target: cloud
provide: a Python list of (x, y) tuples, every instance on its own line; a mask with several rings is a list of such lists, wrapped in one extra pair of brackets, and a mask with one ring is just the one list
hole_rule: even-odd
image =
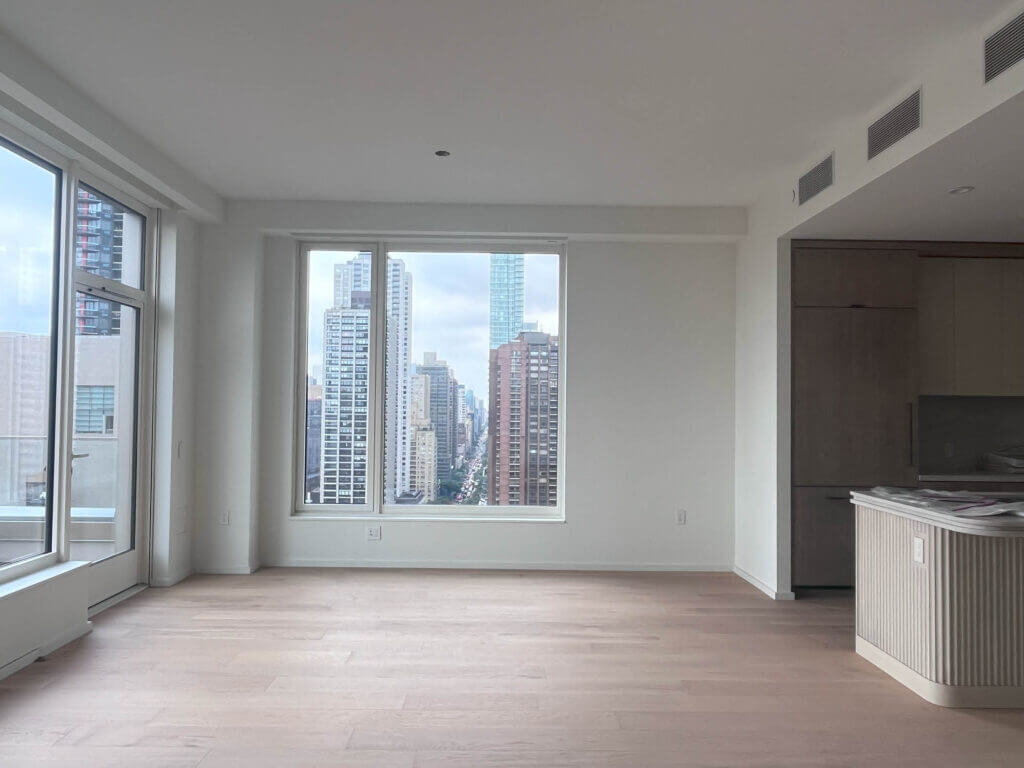
[(53, 249), (55, 225), (55, 176), (52, 172), (0, 146), (0, 331), (37, 334), (50, 333), (53, 279)]

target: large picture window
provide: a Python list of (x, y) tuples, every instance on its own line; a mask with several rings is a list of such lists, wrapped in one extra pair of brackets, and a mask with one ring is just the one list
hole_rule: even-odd
[(61, 174), (57, 169), (0, 141), (0, 566), (51, 551), (52, 501), (53, 435), (55, 391), (57, 276), (58, 272)]
[(419, 514), (485, 515), (498, 512), (551, 514), (559, 506), (562, 372), (561, 296), (561, 254), (540, 249), (504, 250), (416, 247), (376, 243), (363, 246), (304, 249), (303, 280), (304, 334), (298, 508)]

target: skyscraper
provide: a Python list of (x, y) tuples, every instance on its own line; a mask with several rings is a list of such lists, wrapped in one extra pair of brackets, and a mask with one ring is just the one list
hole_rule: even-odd
[[(126, 214), (125, 209), (79, 185), (76, 195), (75, 239), (75, 261), (77, 267), (93, 274), (119, 281), (125, 278), (138, 285), (134, 275), (125, 275), (124, 249), (126, 237), (132, 243), (141, 243), (141, 217)], [(97, 300), (78, 293), (76, 300), (76, 322), (79, 333), (103, 335), (117, 333), (120, 327), (120, 304)], [(129, 265), (129, 271), (138, 271), (141, 263)]]
[(372, 283), (372, 255), (368, 252), (361, 252), (354, 258), (346, 262), (334, 264), (334, 308), (350, 308), (351, 294), (356, 291), (370, 293)]
[(323, 388), (322, 384), (316, 383), (311, 376), (307, 386), (306, 419), (306, 453), (304, 487), (304, 494), (309, 503), (319, 503), (321, 468), (321, 447)]
[[(321, 458), (321, 503), (365, 503), (366, 431), (370, 382), (368, 356), (371, 308), (372, 254), (363, 251), (348, 261), (334, 265), (334, 307), (325, 313), (323, 385)], [(410, 490), (411, 437), (408, 417), (412, 278), (401, 259), (387, 259), (385, 364), (384, 503), (393, 504), (401, 494)], [(340, 421), (332, 427), (334, 417), (351, 422), (360, 440), (348, 445), (345, 439), (348, 425)], [(339, 483), (336, 494), (323, 495), (336, 478)]]
[(335, 307), (325, 311), (323, 335), (324, 377), (321, 422), (320, 502), (326, 504), (366, 504), (370, 323), (371, 309), (369, 291), (353, 291), (343, 298), (348, 307)]
[(488, 502), (494, 504), (551, 506), (557, 503), (558, 399), (558, 338), (539, 332), (524, 332), (516, 340), (503, 344), (490, 352), (490, 403), (488, 429)]
[(439, 482), (449, 479), (453, 468), (456, 451), (456, 414), (455, 391), (457, 384), (454, 374), (445, 361), (438, 360), (435, 352), (425, 352), (423, 363), (417, 367), (417, 372), (429, 377), (429, 417), (436, 435), (436, 474)]
[(430, 401), (430, 377), (423, 374), (414, 374), (410, 377), (409, 424), (411, 448), (410, 455), (410, 492), (420, 495), (423, 502), (430, 503), (437, 498), (436, 434), (429, 417)]
[(384, 502), (388, 504), (394, 503), (398, 496), (410, 490), (411, 454), (411, 436), (409, 420), (409, 381), (410, 371), (412, 275), (406, 271), (405, 264), (401, 259), (388, 258), (386, 301), (387, 307), (385, 373), (385, 453)]
[(495, 253), (490, 255), (490, 313), (489, 346), (492, 350), (515, 339), (523, 329), (524, 303), (524, 258), (522, 254), (501, 254)]

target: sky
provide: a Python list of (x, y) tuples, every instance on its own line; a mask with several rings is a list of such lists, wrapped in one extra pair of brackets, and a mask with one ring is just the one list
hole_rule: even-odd
[(0, 331), (47, 335), (50, 331), (53, 278), (53, 251), (55, 216), (55, 174), (0, 145)]
[[(490, 260), (488, 253), (417, 253), (391, 252), (391, 257), (401, 259), (412, 276), (412, 364), (422, 363), (424, 352), (433, 351), (455, 369), (456, 378), (486, 402), (488, 393)], [(526, 254), (524, 258), (525, 277), (524, 322), (539, 322), (540, 331), (558, 335), (558, 256), (554, 254)], [(310, 254), (309, 275), (309, 370), (321, 363), (322, 325), (323, 312), (333, 303), (333, 264), (347, 261), (356, 256), (356, 252), (315, 251)]]

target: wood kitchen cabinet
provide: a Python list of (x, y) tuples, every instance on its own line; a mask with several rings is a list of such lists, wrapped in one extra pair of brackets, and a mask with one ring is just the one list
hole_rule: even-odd
[(808, 248), (794, 247), (792, 254), (792, 282), (793, 304), (797, 307), (849, 307), (853, 306), (915, 308), (915, 273), (917, 262), (916, 251), (903, 249), (825, 248)]
[(914, 405), (916, 393), (916, 311), (911, 309), (799, 308), (793, 309), (793, 483), (798, 486), (915, 485), (917, 473), (914, 463)]
[(979, 396), (1024, 395), (1024, 259), (952, 258), (921, 258), (918, 267), (919, 326), (918, 343), (921, 395), (970, 395)]
[(956, 260), (949, 258), (921, 258), (918, 267), (918, 342), (920, 395), (953, 395), (956, 390), (956, 369), (955, 276)]
[(854, 585), (855, 541), (855, 514), (850, 498), (851, 491), (864, 489), (848, 487), (799, 487), (793, 489), (792, 502), (793, 557), (792, 564), (792, 584), (807, 587), (848, 587)]

